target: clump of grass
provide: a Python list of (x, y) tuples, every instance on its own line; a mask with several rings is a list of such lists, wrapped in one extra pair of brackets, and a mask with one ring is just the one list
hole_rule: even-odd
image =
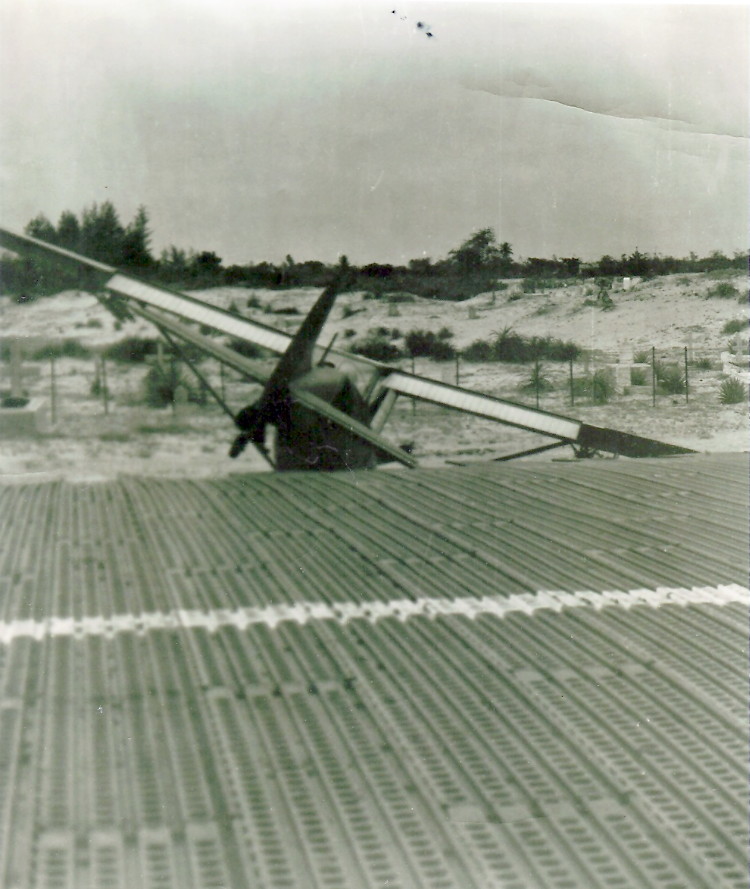
[(600, 369), (595, 371), (592, 377), (591, 390), (592, 398), (595, 404), (606, 404), (611, 400), (615, 393), (615, 385), (611, 373), (605, 369)]
[(710, 358), (704, 356), (697, 359), (692, 363), (694, 367), (700, 370), (711, 370), (713, 367), (713, 363)]
[(746, 386), (738, 379), (734, 378), (730, 378), (723, 381), (720, 388), (719, 395), (719, 400), (721, 404), (735, 404), (740, 403), (746, 400), (748, 395)]
[(748, 322), (744, 319), (735, 319), (727, 322), (722, 329), (722, 333), (727, 334), (733, 334), (744, 331), (748, 328)]
[(647, 351), (643, 350), (639, 350), (633, 354), (633, 362), (637, 364), (646, 364), (650, 363), (651, 357)]
[(521, 385), (521, 390), (529, 392), (549, 392), (554, 388), (552, 382), (546, 374), (543, 365), (539, 364), (535, 364), (527, 381)]
[(491, 342), (484, 340), (477, 340), (462, 350), (462, 356), (467, 362), (479, 363), (490, 362), (496, 360), (493, 345)]
[(35, 351), (31, 356), (31, 360), (39, 361), (51, 359), (64, 358), (87, 359), (91, 357), (91, 351), (78, 340), (74, 339), (66, 339), (61, 341), (47, 343)]
[(107, 443), (123, 443), (131, 441), (131, 435), (127, 432), (111, 430), (100, 433), (98, 437), (99, 441)]
[(127, 337), (106, 347), (102, 353), (104, 358), (123, 363), (140, 363), (145, 361), (147, 357), (155, 355), (157, 351), (157, 340), (153, 338)]
[(144, 401), (151, 408), (162, 408), (172, 404), (177, 400), (178, 390), (183, 390), (187, 401), (198, 403), (205, 401), (204, 393), (196, 390), (179, 365), (174, 361), (153, 364), (147, 372), (143, 383)]
[(739, 296), (740, 292), (736, 286), (730, 282), (726, 281), (721, 281), (712, 288), (707, 294), (709, 297), (726, 298), (735, 298)]
[(648, 384), (648, 372), (643, 368), (632, 367), (630, 373), (630, 381), (632, 386), (643, 386)]
[(678, 364), (663, 364), (657, 361), (655, 369), (656, 378), (660, 388), (664, 393), (673, 394), (685, 393), (685, 379), (683, 371)]
[(379, 335), (377, 331), (371, 331), (366, 338), (354, 342), (350, 347), (352, 352), (374, 360), (386, 362), (395, 360), (403, 356), (402, 351), (383, 335)]

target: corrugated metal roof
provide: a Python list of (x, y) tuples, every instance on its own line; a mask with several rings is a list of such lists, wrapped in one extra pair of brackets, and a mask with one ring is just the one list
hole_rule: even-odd
[(746, 887), (748, 481), (746, 455), (650, 461), (617, 460), (327, 475), (240, 476), (210, 481), (123, 480), (101, 484), (42, 483), (0, 488), (0, 884), (4, 887), (228, 887), (529, 889)]

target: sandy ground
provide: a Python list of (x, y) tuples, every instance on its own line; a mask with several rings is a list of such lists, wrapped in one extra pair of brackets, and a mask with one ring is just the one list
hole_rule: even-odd
[[(524, 335), (555, 336), (594, 351), (589, 370), (608, 363), (632, 361), (634, 353), (654, 347), (661, 358), (678, 359), (688, 344), (695, 358), (711, 358), (712, 370), (690, 369), (689, 404), (683, 396), (659, 395), (654, 407), (650, 385), (634, 386), (607, 405), (597, 406), (582, 400), (570, 405), (567, 366), (546, 362), (543, 369), (554, 389), (541, 395), (540, 408), (704, 451), (746, 451), (749, 443), (747, 405), (720, 405), (717, 393), (724, 377), (720, 355), (736, 342), (722, 330), (727, 321), (747, 319), (747, 303), (709, 295), (719, 280), (727, 280), (746, 293), (744, 277), (720, 278), (697, 274), (659, 278), (612, 292), (615, 307), (607, 312), (590, 304), (594, 298), (591, 285), (577, 285), (519, 297), (519, 282), (461, 303), (442, 303), (421, 299), (393, 305), (357, 294), (342, 294), (320, 340), (326, 343), (336, 333), (339, 348), (381, 326), (401, 336), (413, 328), (437, 331), (448, 326), (458, 348), (508, 327)], [(145, 366), (108, 363), (109, 407), (89, 393), (95, 374), (94, 360), (61, 359), (56, 362), (55, 420), (52, 424), (49, 362), (26, 361), (25, 386), (30, 395), (46, 400), (47, 423), (44, 435), (24, 438), (0, 437), (0, 478), (4, 480), (53, 477), (102, 479), (124, 474), (201, 477), (269, 469), (263, 458), (249, 448), (237, 462), (226, 455), (234, 430), (218, 406), (179, 405), (176, 410), (150, 410), (141, 403)], [(486, 459), (548, 442), (538, 436), (423, 404), (415, 406), (401, 399), (385, 431), (396, 442), (413, 441), (421, 464), (430, 465)], [(29, 355), (44, 341), (72, 338), (95, 350), (122, 337), (156, 335), (146, 322), (118, 325), (92, 295), (68, 292), (22, 307), (0, 298), (0, 317), (5, 337), (22, 336)], [(195, 295), (215, 305), (236, 307), (246, 316), (292, 332), (316, 297), (318, 290), (264, 291), (234, 287), (203, 291)], [(534, 405), (535, 393), (523, 390), (531, 369), (525, 365), (460, 363), (459, 382), (464, 387)], [(235, 410), (252, 400), (258, 389), (229, 372), (224, 381), (228, 401)], [(416, 373), (455, 383), (456, 364), (417, 359)], [(217, 363), (209, 360), (203, 366), (215, 385), (220, 385)], [(569, 455), (567, 448), (535, 459), (551, 459)], [(8, 388), (7, 364), (3, 364), (4, 388)], [(261, 308), (247, 308), (248, 300), (260, 302)], [(585, 371), (582, 360), (574, 368), (577, 375)], [(291, 307), (300, 314), (282, 314)], [(399, 364), (410, 371), (410, 360)]]

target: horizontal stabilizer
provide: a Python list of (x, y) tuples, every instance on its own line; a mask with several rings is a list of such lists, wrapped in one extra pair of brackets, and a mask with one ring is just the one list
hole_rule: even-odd
[(576, 443), (582, 447), (593, 450), (605, 451), (633, 458), (670, 456), (697, 453), (692, 449), (667, 443), (621, 431), (582, 424), (580, 433)]

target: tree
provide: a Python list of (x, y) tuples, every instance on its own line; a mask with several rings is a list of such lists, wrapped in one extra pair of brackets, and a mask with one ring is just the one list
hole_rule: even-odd
[(120, 222), (116, 211), (112, 203), (108, 201), (99, 207), (95, 204), (83, 210), (81, 226), (81, 249), (84, 254), (93, 258), (112, 265), (120, 265), (123, 261), (123, 250), (125, 235), (125, 231)]
[(40, 213), (26, 225), (25, 232), (28, 236), (51, 243), (56, 243), (56, 231), (53, 225), (44, 214)]
[(499, 269), (502, 273), (507, 274), (512, 270), (513, 262), (513, 250), (511, 244), (508, 242), (504, 242), (499, 246), (498, 261)]
[(81, 229), (78, 219), (75, 214), (70, 211), (66, 210), (61, 215), (58, 222), (57, 231), (57, 243), (66, 249), (77, 251), (80, 249)]
[(467, 274), (491, 270), (497, 266), (500, 256), (500, 252), (496, 244), (493, 228), (486, 228), (477, 231), (458, 248), (448, 253), (454, 263), (462, 273)]
[(138, 269), (146, 269), (154, 264), (154, 260), (150, 252), (149, 243), (151, 234), (148, 227), (148, 215), (145, 207), (141, 205), (138, 209), (135, 217), (125, 230), (122, 242), (122, 265)]

